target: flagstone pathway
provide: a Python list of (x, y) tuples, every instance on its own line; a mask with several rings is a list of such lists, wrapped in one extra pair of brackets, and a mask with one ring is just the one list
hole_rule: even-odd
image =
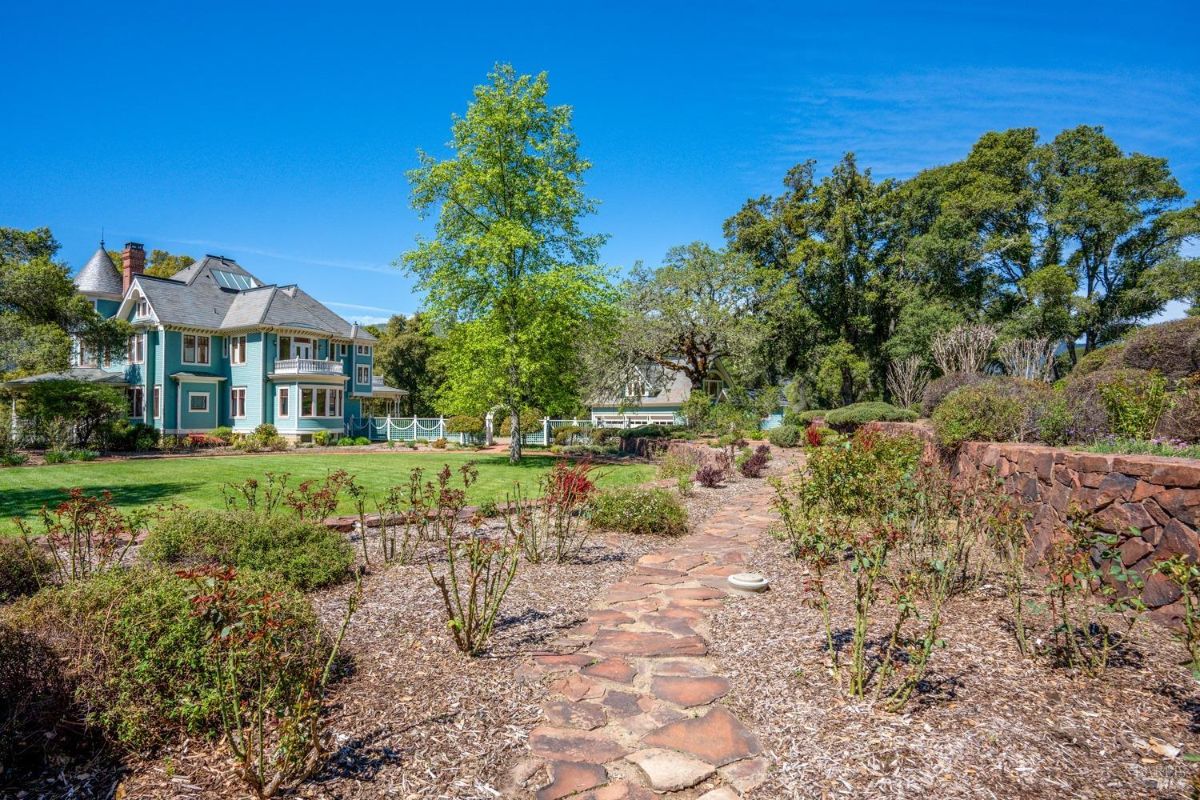
[(518, 767), (514, 779), (531, 789), (536, 800), (641, 800), (669, 792), (672, 799), (733, 800), (763, 782), (767, 767), (758, 738), (718, 701), (730, 688), (725, 678), (713, 673), (706, 635), (708, 618), (734, 591), (725, 579), (740, 570), (773, 521), (770, 505), (772, 490), (765, 484), (736, 499), (708, 519), (699, 530), (667, 548), (642, 557), (629, 577), (609, 588), (584, 623), (571, 630), (555, 648), (565, 654), (536, 656), (528, 672), (548, 680), (552, 694), (543, 705), (544, 723), (529, 733), (532, 758)]

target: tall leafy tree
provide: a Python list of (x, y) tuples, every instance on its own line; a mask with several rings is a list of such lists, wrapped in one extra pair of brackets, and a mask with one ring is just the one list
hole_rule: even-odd
[[(145, 270), (145, 274), (156, 277), (170, 278), (178, 272), (195, 263), (196, 259), (188, 255), (182, 254), (173, 254), (168, 251), (156, 248), (151, 250)], [(119, 267), (122, 263), (122, 253), (118, 250), (109, 250), (108, 253), (114, 264)]]
[(428, 416), (436, 413), (435, 401), (438, 388), (442, 382), (436, 363), (440, 342), (434, 334), (430, 320), (419, 313), (411, 316), (393, 315), (385, 326), (368, 326), (368, 330), (379, 339), (374, 350), (374, 362), (377, 373), (384, 377), (388, 385), (408, 391), (400, 406), (405, 415)]
[(752, 383), (761, 371), (755, 366), (770, 329), (764, 322), (763, 310), (773, 301), (778, 282), (776, 271), (756, 266), (746, 255), (715, 249), (701, 242), (671, 248), (659, 269), (649, 270), (638, 264), (622, 287), (621, 320), (611, 341), (600, 343), (592, 352), (590, 373), (594, 393), (616, 397), (632, 375), (640, 373), (664, 385), (682, 373), (694, 389), (702, 388), (704, 380), (714, 375), (718, 361), (724, 359), (744, 383)]
[(59, 245), (47, 228), (24, 231), (12, 228), (0, 228), (0, 374), (11, 376), (63, 370), (68, 368), (72, 337), (77, 337), (95, 352), (123, 349), (132, 331), (128, 325), (120, 321), (103, 319), (84, 298), (77, 294), (67, 266), (56, 259)]
[[(423, 217), (436, 212), (435, 235), (404, 255), (401, 262), (426, 293), (428, 311), (448, 332), (444, 359), (448, 403), (461, 411), (461, 403), (499, 405), (510, 417), (514, 430), (519, 430), (519, 411), (527, 405), (549, 409), (578, 393), (580, 343), (588, 337), (588, 327), (611, 323), (612, 292), (605, 271), (597, 266), (604, 235), (584, 233), (580, 220), (595, 211), (596, 203), (585, 195), (583, 176), (592, 165), (580, 155), (569, 106), (549, 106), (547, 75), (517, 75), (510, 65), (497, 65), (484, 85), (477, 86), (465, 116), (453, 118), (450, 158), (440, 159), (421, 151), (420, 166), (409, 173), (413, 205)], [(510, 459), (521, 459), (520, 436), (512, 436)], [(473, 387), (469, 399), (456, 387)]]

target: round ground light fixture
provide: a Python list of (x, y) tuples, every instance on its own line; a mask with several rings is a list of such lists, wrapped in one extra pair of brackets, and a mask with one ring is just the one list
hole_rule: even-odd
[(765, 591), (769, 585), (769, 581), (762, 575), (755, 573), (739, 573), (728, 576), (727, 580), (731, 586), (742, 591), (757, 592)]

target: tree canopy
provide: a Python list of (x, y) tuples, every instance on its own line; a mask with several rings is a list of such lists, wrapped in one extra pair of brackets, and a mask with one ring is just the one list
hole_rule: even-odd
[(437, 388), (442, 384), (442, 376), (435, 362), (441, 347), (440, 339), (434, 333), (430, 319), (419, 313), (411, 316), (393, 315), (384, 326), (367, 326), (368, 330), (379, 339), (374, 350), (374, 362), (376, 374), (383, 376), (387, 384), (409, 392), (400, 405), (405, 415), (429, 416), (438, 412), (435, 404)]
[[(438, 359), (446, 373), (440, 403), (451, 413), (473, 413), (500, 405), (517, 427), (520, 408), (530, 406), (551, 410), (578, 398), (582, 343), (593, 329), (611, 324), (613, 295), (606, 271), (597, 265), (604, 235), (584, 232), (580, 220), (595, 211), (596, 203), (585, 195), (583, 176), (592, 165), (580, 155), (569, 106), (551, 106), (547, 100), (549, 87), (546, 75), (517, 75), (510, 65), (498, 65), (476, 91), (464, 117), (453, 117), (448, 159), (419, 152), (420, 166), (409, 173), (413, 205), (422, 216), (437, 214), (434, 237), (421, 239), (400, 261), (426, 293), (426, 308), (448, 337), (445, 356)], [(510, 458), (520, 459), (520, 437), (513, 437)]]
[(69, 364), (73, 336), (95, 352), (123, 349), (132, 330), (123, 321), (103, 319), (86, 299), (77, 294), (67, 266), (56, 259), (60, 245), (46, 227), (29, 231), (0, 227), (0, 375), (13, 376), (65, 370)]

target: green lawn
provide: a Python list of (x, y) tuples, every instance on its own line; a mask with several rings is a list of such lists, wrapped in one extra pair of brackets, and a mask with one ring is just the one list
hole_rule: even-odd
[[(479, 469), (479, 479), (469, 492), (468, 499), (473, 505), (489, 499), (502, 501), (516, 481), (528, 492), (534, 492), (539, 478), (555, 462), (553, 457), (541, 455), (526, 456), (520, 465), (510, 465), (505, 456), (452, 453), (336, 453), (151, 459), (38, 466), (0, 469), (0, 531), (10, 532), (15, 528), (10, 518), (34, 513), (44, 504), (55, 504), (64, 488), (81, 487), (89, 493), (111, 490), (115, 503), (124, 510), (173, 502), (199, 508), (218, 508), (223, 506), (221, 484), (262, 476), (267, 471), (291, 473), (290, 487), (306, 479), (323, 477), (331, 470), (346, 469), (374, 495), (381, 496), (386, 488), (407, 482), (412, 467), (424, 467), (430, 477), (445, 463), (454, 468), (474, 459)], [(653, 467), (633, 464), (597, 467), (600, 486), (637, 484), (653, 478)], [(339, 510), (346, 514), (353, 510), (345, 498)]]

